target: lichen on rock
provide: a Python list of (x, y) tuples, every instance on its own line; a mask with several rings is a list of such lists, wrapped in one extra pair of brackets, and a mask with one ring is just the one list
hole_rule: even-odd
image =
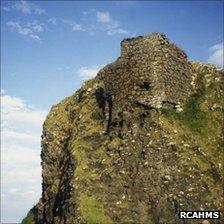
[[(178, 210), (208, 210), (215, 209), (223, 211), (223, 159), (222, 119), (223, 107), (223, 70), (211, 65), (188, 61), (186, 54), (167, 39), (165, 35), (157, 33), (125, 40), (121, 42), (121, 56), (113, 63), (108, 65), (101, 69), (95, 78), (86, 82), (76, 93), (52, 108), (44, 124), (42, 139), (42, 150), (41, 154), (43, 173), (42, 196), (37, 206), (36, 223), (41, 224), (163, 224), (183, 223), (178, 219)], [(221, 220), (211, 221), (211, 223), (222, 224), (223, 216)], [(198, 223), (192, 220), (185, 223)]]

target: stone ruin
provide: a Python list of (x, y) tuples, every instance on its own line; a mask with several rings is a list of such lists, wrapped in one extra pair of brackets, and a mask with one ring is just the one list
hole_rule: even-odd
[(135, 38), (125, 39), (121, 42), (121, 56), (113, 63), (106, 66), (99, 72), (97, 77), (103, 81), (105, 92), (113, 98), (114, 111), (120, 111), (125, 106), (127, 102), (141, 104), (145, 106), (158, 109), (167, 104), (173, 105), (174, 106), (182, 103), (190, 93), (191, 71), (191, 65), (187, 58), (186, 53), (173, 44), (171, 44), (164, 34), (154, 33), (147, 36), (140, 36)]

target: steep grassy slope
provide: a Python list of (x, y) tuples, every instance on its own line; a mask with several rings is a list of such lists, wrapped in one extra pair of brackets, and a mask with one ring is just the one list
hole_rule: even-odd
[(28, 213), (24, 219), (22, 220), (21, 224), (35, 224), (35, 222), (37, 218), (37, 210), (34, 206)]

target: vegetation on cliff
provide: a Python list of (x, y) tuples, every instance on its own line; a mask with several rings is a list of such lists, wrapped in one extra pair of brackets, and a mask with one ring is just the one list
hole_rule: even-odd
[(22, 220), (21, 224), (35, 224), (35, 221), (37, 217), (37, 211), (36, 207), (33, 207), (28, 213), (24, 219)]
[[(119, 224), (123, 223), (134, 224), (180, 223), (177, 216), (179, 210), (206, 210), (215, 209), (222, 210), (223, 194), (222, 188), (223, 178), (222, 116), (223, 110), (223, 70), (211, 65), (207, 65), (188, 61), (185, 53), (169, 42), (165, 36), (160, 34), (126, 40), (122, 42), (122, 55), (118, 60), (102, 69), (94, 79), (88, 81), (73, 95), (67, 98), (57, 105), (53, 106), (44, 124), (42, 140), (43, 194), (37, 206), (37, 223), (67, 224)], [(222, 221), (210, 221), (217, 224)]]

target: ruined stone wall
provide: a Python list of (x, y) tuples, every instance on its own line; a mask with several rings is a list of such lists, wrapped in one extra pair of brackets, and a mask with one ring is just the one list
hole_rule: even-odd
[(148, 36), (126, 39), (121, 42), (121, 56), (113, 63), (107, 66), (99, 72), (99, 76), (104, 80), (106, 91), (110, 92), (114, 97), (114, 104), (121, 108), (124, 107), (124, 102), (134, 103), (140, 103), (150, 107), (160, 108), (164, 102), (168, 102), (172, 104), (180, 104), (189, 95), (191, 78), (191, 67), (184, 52), (173, 44), (171, 44), (164, 34), (155, 33)]

